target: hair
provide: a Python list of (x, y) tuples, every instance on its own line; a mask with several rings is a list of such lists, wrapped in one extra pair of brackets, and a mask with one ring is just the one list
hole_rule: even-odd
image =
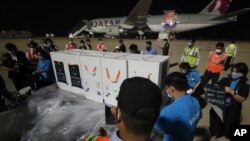
[(121, 39), (120, 38), (119, 43), (123, 43), (123, 40)]
[(90, 41), (89, 37), (87, 40), (86, 38), (86, 42), (90, 42)]
[(221, 47), (222, 50), (224, 50), (224, 43), (223, 42), (219, 42), (216, 44), (216, 48)]
[(150, 41), (148, 41), (145, 43), (151, 46), (152, 44), (152, 42)]
[(39, 48), (36, 50), (36, 54), (40, 53), (42, 57), (46, 59), (50, 59), (50, 55), (45, 51), (41, 48)]
[(80, 40), (80, 43), (85, 43), (85, 41), (84, 40)]
[(231, 39), (231, 43), (235, 43), (236, 41), (236, 39)]
[(138, 48), (136, 44), (131, 44), (129, 48), (131, 50), (138, 50)]
[(232, 73), (233, 69), (236, 69), (236, 71), (243, 74), (242, 78), (241, 76), (241, 81), (244, 82), (246, 82), (248, 80), (247, 77), (246, 77), (249, 71), (247, 64), (242, 62), (238, 62), (240, 63), (237, 63), (233, 65), (232, 64), (231, 71)]
[(8, 51), (17, 51), (17, 48), (15, 44), (11, 43), (7, 43), (6, 42), (5, 47)]
[(102, 41), (102, 38), (99, 38), (98, 41)]
[(184, 74), (180, 72), (174, 72), (172, 73), (171, 73), (165, 78), (165, 82), (166, 86), (172, 86), (176, 89), (180, 91), (184, 91), (188, 90), (189, 87), (188, 86), (187, 79), (185, 75), (186, 74)]
[(179, 66), (180, 69), (186, 69), (188, 73), (191, 69), (191, 65), (190, 67), (189, 63), (185, 62), (182, 62)]
[(153, 116), (149, 119), (151, 120), (142, 120), (135, 118), (132, 117), (128, 115), (121, 111), (121, 116), (124, 124), (128, 132), (133, 133), (131, 134), (143, 135), (150, 134), (152, 130), (153, 126), (159, 115), (160, 111), (160, 109), (157, 111), (155, 111), (155, 109), (151, 107), (144, 107), (137, 111), (136, 114), (141, 115), (146, 115)]
[(189, 40), (193, 43), (195, 43), (196, 42), (196, 38), (193, 37)]

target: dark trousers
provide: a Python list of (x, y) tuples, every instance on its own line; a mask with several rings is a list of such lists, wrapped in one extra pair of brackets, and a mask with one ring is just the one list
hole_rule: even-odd
[(0, 90), (0, 93), (1, 105), (5, 107), (5, 100), (3, 99), (7, 99), (14, 104), (17, 104), (15, 99), (14, 99), (6, 88), (4, 88)]
[(214, 136), (220, 137), (225, 135), (228, 139), (230, 136), (230, 128), (233, 126), (238, 125), (240, 124), (241, 110), (237, 105), (232, 105), (231, 107), (227, 107), (224, 114), (224, 122), (221, 121), (221, 120), (213, 109), (211, 107), (210, 114), (210, 121), (209, 130), (211, 135)]
[(228, 70), (229, 69), (231, 65), (231, 61), (233, 57), (232, 56), (228, 56), (224, 64), (224, 70)]
[(211, 135), (211, 136), (215, 136), (219, 137), (224, 135), (224, 123), (222, 121), (213, 109), (211, 107), (209, 115), (210, 117), (209, 131)]
[(220, 74), (221, 73), (213, 73), (207, 70), (206, 70), (202, 78), (202, 84), (204, 87), (207, 83), (208, 85), (209, 80), (211, 79), (212, 80), (212, 84), (218, 83), (217, 82), (219, 78)]

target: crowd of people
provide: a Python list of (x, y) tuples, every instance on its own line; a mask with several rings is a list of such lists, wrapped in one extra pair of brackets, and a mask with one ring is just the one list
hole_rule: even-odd
[[(237, 47), (234, 40), (224, 49), (225, 45), (222, 41), (215, 44), (215, 49), (211, 50), (208, 56), (208, 62), (207, 67), (202, 77), (197, 69), (200, 61), (200, 55), (199, 48), (195, 44), (196, 40), (192, 37), (184, 49), (179, 66), (180, 71), (168, 74), (165, 79), (166, 92), (172, 101), (171, 103), (161, 109), (162, 101), (162, 93), (158, 86), (149, 80), (144, 78), (137, 77), (125, 79), (122, 84), (117, 98), (118, 102), (117, 107), (111, 107), (111, 113), (113, 114), (118, 130), (111, 136), (109, 140), (114, 141), (118, 141), (122, 140), (127, 141), (148, 141), (160, 136), (166, 141), (189, 141), (193, 140), (197, 124), (202, 117), (201, 106), (199, 100), (201, 95), (205, 94), (205, 88), (211, 79), (211, 84), (217, 85), (223, 88), (227, 95), (227, 106), (224, 110), (224, 120), (222, 121), (218, 116), (212, 107), (209, 114), (210, 118), (209, 130), (211, 135), (216, 137), (225, 136), (229, 139), (229, 132), (230, 126), (240, 124), (240, 120), (242, 104), (248, 96), (249, 92), (249, 86), (247, 82), (248, 66), (244, 63), (232, 63), (237, 54)], [(29, 38), (27, 43), (28, 51), (25, 53), (21, 51), (12, 43), (7, 43), (5, 46), (7, 52), (2, 55), (2, 69), (8, 72), (8, 76), (12, 81), (17, 91), (19, 91), (27, 86), (31, 86), (33, 90), (37, 90), (42, 87), (55, 83), (55, 77), (53, 71), (52, 64), (50, 56), (50, 52), (57, 51), (58, 47), (54, 44), (52, 39), (46, 38), (42, 38), (39, 44)], [(137, 44), (131, 44), (129, 47), (129, 53), (152, 55), (158, 55), (157, 50), (152, 45), (152, 41), (145, 41), (145, 50), (139, 51)], [(80, 40), (80, 45), (78, 46), (71, 37), (65, 46), (65, 50), (75, 49), (94, 50), (89, 39), (84, 40)], [(0, 75), (1, 108), (4, 107), (4, 98), (16, 105), (18, 104), (8, 91), (1, 76)], [(118, 44), (112, 52), (126, 52), (126, 46), (121, 38)], [(170, 44), (168, 40), (164, 40), (164, 45), (159, 49), (162, 49), (162, 55), (169, 55)], [(95, 50), (100, 51), (107, 51), (107, 47), (101, 38), (97, 44)], [(229, 76), (219, 80), (220, 75), (223, 70), (227, 70), (231, 67), (231, 72)]]

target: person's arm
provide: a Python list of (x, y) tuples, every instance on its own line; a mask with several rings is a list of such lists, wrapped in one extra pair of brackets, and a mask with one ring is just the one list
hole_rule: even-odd
[(42, 70), (37, 70), (32, 73), (35, 74), (39, 74), (43, 73), (48, 72), (52, 69), (52, 66), (50, 61), (47, 61), (44, 69)]
[(161, 130), (165, 132), (163, 133), (170, 133), (175, 130), (175, 129), (179, 127), (178, 117), (175, 115), (178, 114), (174, 111), (173, 111), (167, 107), (168, 108), (164, 108), (161, 112), (159, 116), (159, 117), (155, 123), (154, 128), (157, 130)]
[(154, 49), (154, 53), (153, 54), (157, 55), (157, 51), (158, 50)]
[(65, 45), (65, 50), (67, 50), (68, 46), (68, 44)]
[(201, 78), (199, 72), (198, 74), (198, 70), (197, 73), (194, 74), (194, 79), (196, 80), (196, 84), (194, 88), (193, 89), (192, 93), (194, 93), (199, 86), (200, 86), (201, 82)]
[(6, 71), (14, 71), (15, 69), (15, 67), (11, 68), (5, 67), (7, 66), (2, 66), (2, 69)]
[(235, 59), (237, 52), (237, 46), (235, 46), (234, 56), (233, 56)]
[[(232, 90), (230, 87), (225, 87), (225, 92), (226, 92), (232, 96), (234, 100), (240, 103), (241, 103), (246, 100), (246, 98), (242, 96), (241, 95), (243, 94), (237, 91)], [(246, 90), (247, 88), (249, 92), (249, 86), (248, 89), (246, 86)]]
[(196, 50), (197, 59), (195, 65), (198, 66), (200, 59), (200, 55), (198, 47)]
[(27, 51), (25, 54), (27, 59), (30, 60), (29, 53)]

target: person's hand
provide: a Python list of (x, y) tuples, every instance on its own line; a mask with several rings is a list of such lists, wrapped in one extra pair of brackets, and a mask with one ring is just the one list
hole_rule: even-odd
[(33, 75), (37, 74), (37, 71), (33, 71), (32, 73)]
[(233, 91), (230, 87), (225, 87), (225, 92), (230, 93), (228, 94), (233, 94), (234, 93), (234, 89)]
[(116, 117), (117, 119), (116, 115), (118, 111), (117, 107), (113, 106), (109, 109), (111, 109), (111, 112), (113, 116), (115, 119), (116, 120), (117, 120)]
[(194, 88), (193, 90), (192, 88), (191, 94), (194, 94), (195, 92)]

